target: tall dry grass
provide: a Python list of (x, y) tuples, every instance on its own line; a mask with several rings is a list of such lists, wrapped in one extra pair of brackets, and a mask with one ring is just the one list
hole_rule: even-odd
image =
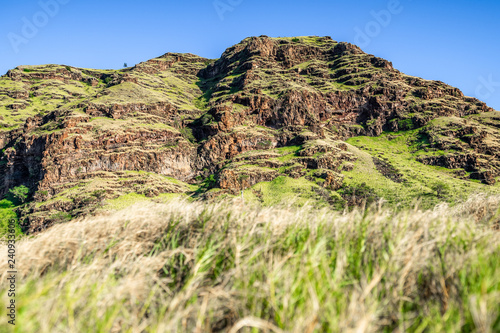
[[(500, 242), (499, 219), (500, 197), (477, 196), (454, 208), (441, 205), (430, 211), (416, 209), (396, 212), (377, 206), (344, 214), (310, 208), (262, 208), (245, 206), (237, 202), (211, 205), (178, 201), (167, 204), (140, 205), (106, 216), (94, 217), (55, 226), (43, 233), (19, 243), (17, 256), (19, 272), (17, 332), (340, 332), (375, 332), (379, 331), (414, 332), (498, 332), (500, 328)], [(2, 305), (0, 331), (10, 331), (6, 321), (6, 309)], [(6, 279), (6, 259), (0, 262), (1, 279)], [(6, 288), (2, 284), (1, 296), (2, 304), (7, 304)], [(6, 253), (6, 246), (1, 246), (0, 253)]]

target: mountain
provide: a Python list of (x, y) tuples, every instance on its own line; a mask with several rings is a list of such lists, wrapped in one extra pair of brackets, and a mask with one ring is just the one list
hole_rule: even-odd
[(389, 61), (365, 53), (357, 46), (323, 37), (272, 38), (262, 36), (248, 38), (226, 50), (218, 60), (212, 60), (189, 54), (169, 53), (123, 70), (95, 70), (56, 65), (19, 66), (0, 78), (0, 195), (5, 196), (14, 188), (25, 185), (29, 190), (27, 202), (16, 209), (26, 232), (40, 231), (53, 224), (96, 211), (121, 207), (140, 200), (166, 201), (177, 195), (214, 201), (242, 193), (246, 201), (270, 205), (279, 203), (302, 205), (307, 202), (339, 209), (383, 198), (391, 204), (408, 205), (418, 198), (425, 207), (441, 201), (457, 202), (475, 192), (500, 193), (497, 179), (500, 175), (500, 115), (484, 103), (440, 81), (430, 81), (400, 73)]

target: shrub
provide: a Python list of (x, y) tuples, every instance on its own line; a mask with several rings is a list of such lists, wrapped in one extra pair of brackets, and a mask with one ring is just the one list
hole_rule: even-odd
[(258, 147), (264, 149), (271, 148), (272, 146), (272, 142), (269, 140), (265, 140), (257, 143)]
[(408, 118), (404, 119), (402, 119), (398, 120), (399, 131), (400, 130), (411, 130), (415, 127), (414, 126), (412, 119)]
[(201, 187), (206, 189), (210, 189), (214, 187), (217, 181), (214, 174), (211, 174), (205, 179), (201, 185)]
[(70, 221), (72, 218), (71, 214), (64, 212), (59, 212), (50, 216), (50, 219), (53, 220), (54, 223), (61, 223)]
[(212, 115), (210, 114), (205, 114), (201, 119), (201, 123), (202, 125), (206, 125), (210, 124), (213, 120), (214, 119)]
[(104, 189), (98, 189), (100, 190), (96, 190), (91, 193), (90, 192), (90, 196), (92, 196), (98, 199), (100, 199), (104, 198), (106, 194), (106, 190)]
[(191, 128), (187, 127), (180, 130), (180, 131), (183, 137), (187, 140), (193, 143), (196, 142), (196, 139)]
[(449, 185), (443, 182), (440, 182), (433, 184), (431, 188), (435, 193), (436, 191), (436, 195), (438, 198), (442, 198), (448, 194), (450, 189)]
[(19, 186), (9, 190), (9, 193), (21, 204), (25, 202), (27, 200), (28, 196), (29, 190), (26, 186), (22, 185), (20, 186)]
[(241, 182), (245, 180), (249, 179), (249, 175), (245, 174), (240, 174), (238, 178), (239, 181)]

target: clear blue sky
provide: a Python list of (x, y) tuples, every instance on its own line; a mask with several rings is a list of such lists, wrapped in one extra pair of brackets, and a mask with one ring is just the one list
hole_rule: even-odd
[[(125, 62), (130, 66), (168, 52), (190, 52), (209, 58), (218, 58), (226, 48), (249, 36), (295, 36), (308, 35), (331, 36), (336, 40), (360, 44), (363, 50), (392, 61), (396, 68), (408, 74), (442, 81), (462, 89), (466, 95), (478, 97), (500, 111), (500, 0), (444, 0), (440, 1), (412, 0), (381, 0), (313, 0), (305, 1), (283, 0), (144, 0), (140, 1), (90, 0), (40, 0), (8, 1), (2, 0), (0, 4), (0, 74), (19, 65), (55, 63), (90, 68), (121, 68)], [(54, 2), (59, 3), (59, 8), (50, 5), (45, 11), (52, 15), (44, 14), (42, 3)], [(373, 13), (385, 14), (376, 19)]]

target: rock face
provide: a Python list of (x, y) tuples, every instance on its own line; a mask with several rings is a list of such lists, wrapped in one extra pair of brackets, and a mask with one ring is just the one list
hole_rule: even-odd
[[(120, 174), (126, 172), (144, 172), (193, 184), (212, 175), (212, 181), (201, 187), (198, 193), (216, 188), (221, 193), (235, 194), (256, 184), (271, 181), (281, 176), (307, 179), (332, 192), (343, 187), (343, 171), (351, 169), (356, 158), (342, 141), (353, 136), (377, 136), (382, 133), (421, 129), (421, 135), (426, 138), (426, 150), (452, 150), (452, 154), (420, 156), (419, 161), (425, 164), (464, 169), (473, 177), (491, 185), (500, 174), (498, 150), (500, 118), (467, 116), (491, 114), (493, 110), (474, 98), (466, 97), (457, 89), (440, 82), (425, 80), (400, 73), (387, 61), (365, 53), (355, 45), (337, 42), (328, 37), (272, 38), (262, 36), (248, 38), (226, 50), (219, 60), (210, 60), (190, 54), (168, 54), (123, 70), (91, 70), (55, 65), (19, 67), (8, 72), (0, 81), (0, 144), (3, 148), (0, 163), (0, 195), (5, 195), (9, 189), (21, 185), (29, 186), (33, 203), (22, 211), (28, 231), (40, 230), (57, 220), (50, 217), (60, 211), (76, 217), (87, 203), (79, 201), (67, 190), (99, 179), (109, 187), (99, 188), (105, 199), (119, 196), (110, 181), (137, 194), (135, 188), (145, 181), (133, 174), (127, 186), (122, 183)], [(188, 192), (187, 185), (164, 185), (151, 188), (151, 193)], [(443, 116), (455, 120), (449, 124), (430, 127), (430, 122)], [(394, 173), (390, 166), (377, 161), (377, 167), (387, 173)], [(399, 174), (388, 177), (399, 181)]]

